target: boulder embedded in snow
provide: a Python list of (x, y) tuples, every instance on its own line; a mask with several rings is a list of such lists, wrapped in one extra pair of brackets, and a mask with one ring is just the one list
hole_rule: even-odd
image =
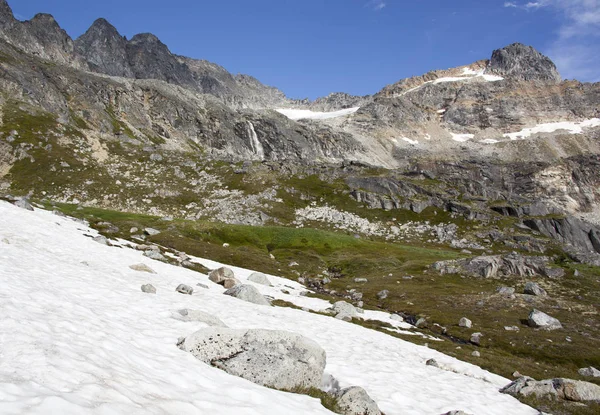
[(338, 398), (337, 403), (338, 407), (343, 415), (381, 415), (382, 413), (375, 402), (362, 387), (353, 386), (342, 390), (337, 395)]
[(532, 282), (527, 282), (524, 288), (524, 294), (532, 295), (537, 296), (547, 296), (547, 292), (536, 283)]
[(221, 284), (224, 288), (229, 289), (241, 284), (241, 280), (240, 282), (237, 278), (227, 278), (223, 280)]
[(525, 396), (535, 395), (538, 398), (555, 398), (577, 402), (583, 402), (600, 401), (600, 386), (593, 383), (562, 378), (549, 379), (540, 381), (527, 377), (521, 377), (500, 390), (500, 392), (510, 394), (514, 396), (520, 395)]
[(248, 277), (248, 281), (267, 286), (271, 286), (272, 285), (270, 281), (265, 274), (260, 273), (258, 272), (254, 272)]
[(235, 279), (234, 272), (230, 268), (224, 267), (220, 267), (220, 268), (213, 270), (208, 274), (209, 280), (217, 284), (223, 285), (224, 281), (227, 279)]
[(129, 268), (136, 271), (149, 273), (154, 274), (156, 274), (156, 272), (151, 268), (145, 264), (142, 263), (138, 264), (130, 265)]
[(107, 238), (101, 235), (99, 235), (93, 238), (94, 241), (103, 245), (109, 246), (109, 243)]
[(470, 415), (460, 410), (454, 410), (443, 414), (441, 415)]
[(330, 309), (336, 316), (340, 314), (345, 314), (350, 316), (351, 317), (357, 317), (358, 315), (358, 310), (351, 304), (344, 301), (339, 301), (335, 303), (334, 303), (332, 307)]
[(191, 295), (192, 295), (193, 291), (193, 288), (189, 286), (184, 284), (181, 284), (177, 286), (176, 291), (182, 294)]
[(433, 358), (426, 361), (426, 363), (427, 366), (432, 366), (437, 368), (441, 368), (440, 364), (434, 359)]
[(460, 327), (471, 328), (472, 326), (472, 321), (465, 317), (464, 317), (460, 319), (459, 324)]
[(149, 284), (144, 284), (146, 285), (142, 285), (141, 288), (142, 292), (147, 293), (155, 294), (156, 293), (156, 289), (153, 285)]
[(228, 326), (218, 318), (208, 313), (199, 310), (183, 309), (177, 311), (176, 318), (183, 321), (188, 321), (201, 322), (206, 324), (210, 326), (219, 327), (226, 327)]
[(534, 309), (529, 315), (528, 320), (528, 324), (530, 327), (539, 328), (546, 330), (551, 330), (562, 329), (562, 326), (559, 320), (544, 313), (538, 310)]
[(148, 250), (144, 252), (143, 255), (151, 259), (157, 260), (160, 261), (166, 261), (166, 258), (159, 252), (161, 251), (153, 250)]
[(585, 368), (582, 368), (578, 370), (578, 372), (581, 376), (590, 377), (600, 378), (600, 370), (597, 369), (593, 367), (589, 367)]
[(241, 377), (257, 384), (278, 389), (291, 390), (297, 388), (317, 388), (321, 386), (326, 359), (325, 351), (314, 341), (294, 333), (259, 329), (241, 330), (224, 328), (211, 327), (196, 332), (179, 343), (179, 347), (183, 350), (191, 353), (201, 361), (221, 369), (230, 374)]
[(349, 314), (345, 312), (339, 312), (335, 317), (336, 319), (348, 322), (351, 322), (353, 317)]
[(34, 209), (27, 199), (23, 198), (22, 198), (13, 202), (14, 205), (22, 209), (24, 209), (30, 211), (34, 211)]
[(270, 303), (254, 286), (250, 285), (241, 284), (233, 287), (224, 292), (224, 294), (237, 298), (241, 300), (256, 304), (263, 305), (271, 305)]

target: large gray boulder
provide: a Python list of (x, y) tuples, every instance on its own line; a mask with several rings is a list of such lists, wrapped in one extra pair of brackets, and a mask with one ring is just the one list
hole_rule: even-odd
[(500, 390), (500, 392), (510, 394), (514, 396), (528, 396), (533, 395), (538, 398), (555, 398), (577, 402), (585, 402), (600, 401), (600, 386), (593, 383), (569, 379), (561, 378), (549, 379), (540, 381), (527, 377), (521, 377)]
[(271, 286), (272, 285), (270, 281), (266, 275), (258, 272), (254, 272), (248, 277), (248, 281), (267, 286)]
[(326, 360), (325, 351), (315, 342), (298, 334), (282, 331), (276, 331), (257, 329), (245, 330), (211, 327), (196, 332), (179, 343), (179, 347), (183, 350), (191, 353), (197, 358), (206, 363), (221, 369), (230, 374), (244, 378), (257, 384), (278, 389), (289, 390), (300, 388), (317, 388), (321, 386)]
[(228, 295), (239, 299), (248, 302), (261, 305), (271, 305), (269, 301), (253, 286), (249, 285), (241, 284), (233, 287), (224, 292), (225, 295)]
[(382, 413), (375, 402), (367, 393), (363, 388), (357, 386), (353, 386), (340, 391), (337, 396), (338, 397), (337, 404), (341, 414), (346, 415), (381, 415)]
[(559, 320), (544, 313), (538, 310), (534, 309), (529, 315), (528, 320), (528, 324), (530, 327), (539, 328), (546, 330), (551, 330), (562, 329), (562, 326)]
[(199, 310), (183, 309), (182, 310), (178, 310), (175, 316), (178, 320), (193, 322), (201, 322), (206, 324), (210, 326), (219, 327), (227, 327), (227, 325), (214, 315)]

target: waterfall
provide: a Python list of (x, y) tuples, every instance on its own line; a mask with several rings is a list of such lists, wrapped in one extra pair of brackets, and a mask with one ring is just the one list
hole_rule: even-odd
[(264, 150), (262, 145), (258, 139), (258, 137), (253, 125), (252, 122), (248, 121), (248, 130), (250, 138), (250, 142), (251, 146), (253, 152), (262, 159), (264, 159)]

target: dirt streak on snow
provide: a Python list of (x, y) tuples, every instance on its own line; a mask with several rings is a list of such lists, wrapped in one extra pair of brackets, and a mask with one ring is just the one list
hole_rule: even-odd
[[(175, 320), (171, 315), (181, 308), (197, 309), (216, 315), (232, 328), (258, 328), (288, 330), (310, 337), (327, 351), (327, 371), (339, 379), (342, 386), (357, 385), (364, 387), (386, 414), (438, 414), (459, 408), (469, 413), (535, 415), (537, 411), (498, 391), (508, 380), (425, 347), (418, 346), (350, 323), (293, 309), (254, 305), (223, 295), (223, 288), (211, 283), (205, 275), (148, 259), (133, 249), (104, 246), (83, 235), (96, 233), (78, 222), (43, 211), (29, 212), (0, 201), (0, 413), (7, 414), (278, 414), (330, 414), (314, 399), (267, 389), (204, 364), (175, 346), (178, 337), (188, 335), (206, 325)], [(175, 293), (175, 287), (182, 282), (196, 288), (192, 296)], [(156, 274), (137, 272), (128, 267), (138, 263), (145, 263), (155, 270)], [(459, 374), (424, 365), (430, 357)], [(152, 283), (159, 291), (154, 295), (141, 293), (140, 285)], [(209, 290), (196, 287), (197, 282), (209, 285)], [(288, 285), (300, 289), (294, 282), (284, 281)], [(318, 305), (305, 297), (306, 304)]]

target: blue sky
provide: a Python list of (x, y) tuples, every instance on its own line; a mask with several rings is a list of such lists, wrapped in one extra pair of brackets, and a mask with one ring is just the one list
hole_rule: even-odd
[(97, 17), (105, 17), (127, 38), (141, 32), (153, 32), (175, 53), (216, 62), (232, 72), (250, 74), (267, 84), (280, 88), (291, 98), (312, 98), (339, 91), (360, 95), (375, 93), (387, 84), (435, 69), (444, 69), (488, 58), (493, 50), (514, 42), (530, 44), (553, 59), (564, 77), (596, 82), (600, 80), (600, 0), (542, 0), (536, 1), (454, 0), (135, 0), (82, 1), (78, 0), (8, 0), (18, 19), (25, 20), (40, 12), (53, 14), (62, 27), (74, 38), (82, 34)]

